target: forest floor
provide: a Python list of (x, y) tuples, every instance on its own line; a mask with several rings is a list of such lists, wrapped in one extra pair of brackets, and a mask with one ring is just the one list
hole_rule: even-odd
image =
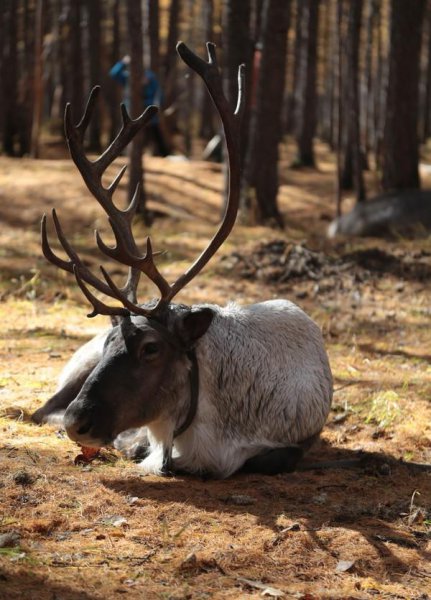
[[(67, 235), (95, 269), (99, 261), (91, 234), (94, 226), (106, 232), (107, 222), (87, 192), (70, 160), (0, 159), (0, 342), (0, 600), (99, 600), (111, 598), (179, 599), (280, 597), (306, 600), (387, 598), (425, 600), (431, 596), (431, 474), (408, 468), (397, 460), (431, 463), (431, 350), (430, 345), (431, 237), (327, 241), (324, 232), (333, 213), (334, 167), (321, 147), (318, 171), (283, 170), (280, 200), (286, 223), (285, 232), (238, 224), (228, 241), (206, 269), (177, 299), (184, 302), (248, 303), (276, 297), (290, 298), (304, 308), (323, 329), (334, 377), (334, 402), (320, 445), (311, 453), (315, 460), (356, 457), (359, 449), (376, 454), (376, 462), (353, 469), (312, 470), (271, 477), (239, 474), (221, 482), (190, 477), (163, 478), (140, 475), (138, 467), (110, 451), (90, 465), (73, 465), (79, 449), (57, 428), (33, 425), (28, 416), (54, 392), (57, 376), (75, 349), (108, 324), (103, 316), (87, 321), (88, 306), (71, 277), (46, 263), (39, 248), (40, 215), (56, 206)], [(150, 158), (145, 160), (149, 205), (158, 215), (151, 232), (155, 250), (167, 250), (158, 260), (168, 280), (183, 272), (214, 232), (220, 214), (221, 170), (217, 164)], [(135, 236), (142, 243), (146, 231), (137, 223)], [(141, 290), (142, 301), (154, 294), (144, 283)], [(122, 271), (110, 264), (114, 274)]]

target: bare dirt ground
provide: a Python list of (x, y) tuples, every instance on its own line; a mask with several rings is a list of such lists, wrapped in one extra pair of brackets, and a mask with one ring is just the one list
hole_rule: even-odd
[[(281, 202), (287, 225), (286, 232), (238, 225), (222, 251), (177, 300), (188, 302), (246, 303), (284, 296), (300, 304), (323, 328), (333, 371), (335, 390), (333, 408), (313, 460), (355, 457), (358, 449), (376, 453), (380, 460), (363, 468), (321, 471), (313, 470), (272, 477), (238, 475), (221, 482), (189, 477), (160, 478), (140, 475), (138, 467), (113, 452), (87, 466), (73, 465), (79, 450), (58, 429), (33, 425), (28, 418), (55, 390), (56, 377), (74, 349), (107, 325), (103, 317), (86, 320), (87, 305), (70, 277), (44, 262), (39, 246), (39, 216), (56, 206), (69, 237), (93, 267), (99, 265), (91, 231), (95, 226), (106, 232), (106, 222), (69, 159), (32, 161), (0, 158), (0, 342), (0, 600), (96, 600), (110, 598), (180, 599), (285, 597), (305, 600), (387, 598), (425, 600), (431, 596), (431, 473), (417, 472), (395, 462), (399, 459), (431, 464), (430, 238), (328, 242), (323, 235), (333, 211), (333, 167), (321, 150), (318, 171), (283, 171)], [(219, 166), (146, 158), (147, 184), (152, 210), (169, 216), (157, 219), (151, 233), (155, 248), (168, 251), (159, 259), (164, 273), (172, 279), (186, 268), (214, 231), (219, 218), (222, 181)], [(144, 241), (145, 229), (137, 224), (137, 239)], [(154, 293), (142, 285), (142, 301)]]

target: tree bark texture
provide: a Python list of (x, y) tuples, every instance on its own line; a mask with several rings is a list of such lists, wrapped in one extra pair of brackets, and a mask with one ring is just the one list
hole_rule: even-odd
[(14, 0), (4, 0), (3, 25), (4, 36), (3, 45), (4, 50), (3, 59), (3, 89), (8, 91), (4, 93), (4, 119), (3, 146), (5, 153), (11, 156), (15, 156), (15, 137), (18, 130), (18, 123), (17, 106), (16, 102), (18, 87), (18, 67), (16, 47), (17, 45), (17, 11), (18, 7)]
[[(130, 114), (132, 118), (136, 118), (143, 112), (143, 104), (142, 91), (144, 70), (143, 65), (143, 47), (142, 24), (142, 14), (141, 3), (134, 0), (127, 0), (127, 20), (130, 45), (130, 56), (131, 60), (130, 65), (129, 83), (130, 91)], [(129, 160), (129, 179), (128, 196), (130, 202), (139, 184), (140, 201), (138, 207), (138, 212), (145, 216), (145, 197), (144, 188), (142, 158), (144, 143), (144, 132), (141, 130), (134, 138), (131, 145)]]
[[(211, 139), (214, 135), (216, 130), (215, 128), (214, 109), (212, 101), (208, 93), (204, 92), (201, 96), (200, 125), (199, 135), (206, 140)], [(213, 28), (214, 12), (214, 0), (203, 0), (202, 5), (202, 17), (204, 32), (204, 40), (214, 42)]]
[[(256, 93), (256, 104), (251, 117), (249, 141), (243, 185), (243, 197), (248, 199), (254, 190), (257, 204), (257, 217), (260, 222), (283, 227), (283, 220), (277, 204), (278, 185), (278, 146), (282, 132), (281, 121), (285, 82), (287, 46), (287, 38), (290, 16), (290, 2), (280, 2), (276, 0), (265, 0), (263, 5), (261, 39), (261, 43), (257, 51), (261, 52), (258, 70)], [(243, 199), (243, 210), (245, 204)]]
[(147, 37), (149, 44), (149, 68), (159, 77), (160, 65), (160, 46), (159, 23), (159, 0), (147, 0), (148, 33)]
[(170, 106), (176, 99), (176, 83), (177, 61), (176, 45), (179, 39), (178, 35), (179, 27), (179, 22), (181, 7), (181, 0), (171, 0), (169, 14), (168, 35), (166, 53), (164, 61), (164, 78), (165, 98), (166, 106)]
[(38, 158), (40, 150), (39, 144), (40, 140), (40, 131), (42, 116), (43, 90), (43, 66), (42, 49), (43, 27), (43, 0), (37, 0), (36, 5), (35, 32), (33, 52), (34, 56), (34, 63), (33, 76), (30, 80), (33, 84), (33, 88), (31, 96), (34, 102), (33, 107), (33, 112), (28, 114), (32, 114), (32, 122), (28, 125), (31, 132), (31, 153), (33, 158)]
[[(88, 39), (90, 89), (97, 85), (101, 85), (103, 80), (101, 60), (102, 52), (102, 34), (101, 30), (102, 12), (102, 8), (100, 0), (87, 0), (89, 38)], [(88, 146), (91, 151), (98, 152), (101, 150), (101, 114), (100, 103), (95, 108), (92, 118), (89, 125), (89, 137)]]
[(361, 155), (360, 124), (359, 70), (359, 47), (362, 12), (362, 0), (349, 3), (348, 14), (347, 39), (346, 98), (344, 122), (345, 126), (343, 145), (343, 163), (342, 181), (343, 189), (355, 189), (357, 201), (363, 201), (365, 196)]
[(382, 183), (384, 190), (415, 188), (420, 187), (419, 172), (418, 112), (419, 104), (419, 66), (422, 23), (425, 5), (425, 0), (391, 0), (390, 35), (389, 73), (382, 155)]
[(67, 77), (67, 92), (65, 100), (71, 102), (72, 113), (76, 121), (81, 117), (84, 107), (84, 76), (82, 46), (81, 26), (82, 10), (82, 0), (69, 0), (69, 11), (68, 62), (65, 66)]
[(297, 146), (297, 162), (302, 166), (315, 166), (315, 160), (313, 142), (316, 126), (316, 113), (317, 103), (316, 86), (317, 64), (317, 42), (319, 18), (319, 0), (302, 0), (302, 7), (300, 13), (300, 28), (301, 44), (296, 57), (298, 61), (297, 82), (295, 90), (295, 135)]
[(225, 0), (223, 14), (224, 77), (224, 84), (226, 95), (233, 110), (235, 109), (238, 93), (238, 67), (242, 64), (246, 64), (246, 103), (241, 126), (241, 163), (243, 166), (247, 142), (250, 113), (250, 107), (254, 74), (252, 70), (253, 44), (250, 33), (251, 4), (249, 0), (243, 0), (239, 2), (235, 0)]

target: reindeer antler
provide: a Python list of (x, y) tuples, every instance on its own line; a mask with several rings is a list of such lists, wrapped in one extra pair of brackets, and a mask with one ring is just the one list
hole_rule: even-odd
[[(148, 237), (145, 256), (140, 254), (132, 232), (132, 220), (137, 208), (139, 196), (139, 185), (128, 208), (124, 211), (118, 209), (111, 200), (127, 167), (122, 168), (108, 188), (104, 187), (101, 180), (104, 172), (141, 128), (149, 122), (157, 110), (154, 106), (149, 107), (136, 119), (132, 121), (123, 103), (121, 107), (123, 124), (116, 138), (100, 157), (93, 162), (87, 158), (83, 149), (84, 135), (90, 121), (100, 87), (92, 89), (82, 120), (74, 127), (72, 122), (69, 103), (65, 111), (65, 131), (71, 155), (88, 188), (107, 214), (116, 240), (115, 247), (107, 247), (96, 230), (96, 241), (99, 248), (104, 254), (129, 267), (129, 276), (124, 287), (118, 288), (104, 268), (100, 267), (105, 281), (99, 279), (86, 267), (65, 237), (54, 209), (53, 219), (58, 238), (70, 261), (65, 261), (54, 254), (49, 245), (46, 228), (46, 215), (42, 220), (42, 247), (45, 257), (58, 267), (74, 274), (81, 289), (93, 306), (91, 317), (97, 314), (126, 315), (131, 313), (150, 316), (168, 304), (173, 298), (207, 263), (228, 236), (235, 222), (239, 204), (240, 178), (239, 153), (239, 131), (241, 114), (244, 103), (244, 67), (240, 65), (238, 73), (238, 101), (236, 111), (232, 112), (223, 93), (221, 76), (217, 65), (214, 44), (207, 43), (208, 62), (199, 58), (184, 43), (178, 42), (177, 51), (185, 63), (203, 78), (221, 118), (225, 134), (228, 153), (229, 171), (229, 192), (224, 217), (216, 233), (207, 247), (193, 264), (174, 284), (170, 285), (155, 266), (151, 242)], [(160, 299), (155, 307), (151, 309), (141, 307), (137, 303), (136, 293), (141, 271), (160, 289)], [(110, 307), (94, 296), (86, 284), (121, 302), (124, 307)]]

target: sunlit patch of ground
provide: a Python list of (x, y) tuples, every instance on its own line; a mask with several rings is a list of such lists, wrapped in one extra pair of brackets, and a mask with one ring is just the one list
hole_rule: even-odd
[[(38, 233), (40, 216), (56, 205), (68, 236), (96, 270), (101, 258), (94, 249), (92, 230), (97, 227), (110, 239), (104, 216), (89, 196), (69, 160), (46, 161), (0, 159), (0, 322), (0, 415), (0, 534), (17, 533), (9, 544), (0, 549), (0, 599), (104, 599), (123, 595), (128, 598), (261, 598), (263, 593), (307, 600), (326, 598), (425, 598), (431, 594), (431, 475), (392, 464), (390, 458), (431, 463), (431, 410), (430, 283), (426, 280), (403, 280), (386, 274), (348, 289), (325, 290), (312, 281), (277, 284), (235, 277), (218, 258), (177, 298), (184, 302), (248, 303), (279, 296), (297, 301), (323, 327), (335, 380), (334, 404), (319, 448), (313, 452), (315, 460), (353, 457), (359, 448), (389, 456), (384, 468), (300, 472), (275, 477), (237, 476), (225, 481), (204, 481), (197, 478), (171, 478), (141, 477), (136, 466), (113, 454), (84, 467), (72, 464), (78, 449), (56, 428), (34, 426), (27, 416), (54, 392), (56, 378), (72, 351), (108, 324), (103, 317), (90, 321), (85, 318), (88, 308), (69, 276), (48, 265), (41, 256)], [(220, 210), (221, 170), (213, 165), (146, 158), (147, 184), (151, 209), (168, 216), (156, 220), (151, 232), (155, 249), (167, 251), (158, 261), (170, 281), (187, 268), (214, 232)], [(333, 211), (333, 168), (328, 156), (321, 153), (318, 172), (284, 170), (281, 198), (287, 225), (286, 233), (238, 226), (219, 256), (235, 251), (252, 252), (259, 241), (287, 237), (333, 254), (376, 247), (391, 251), (431, 250), (431, 239), (329, 242), (322, 236)], [(143, 300), (156, 293), (144, 282), (139, 294)], [(112, 263), (109, 267), (119, 282), (124, 272)], [(142, 243), (147, 232), (138, 224), (135, 237)]]

